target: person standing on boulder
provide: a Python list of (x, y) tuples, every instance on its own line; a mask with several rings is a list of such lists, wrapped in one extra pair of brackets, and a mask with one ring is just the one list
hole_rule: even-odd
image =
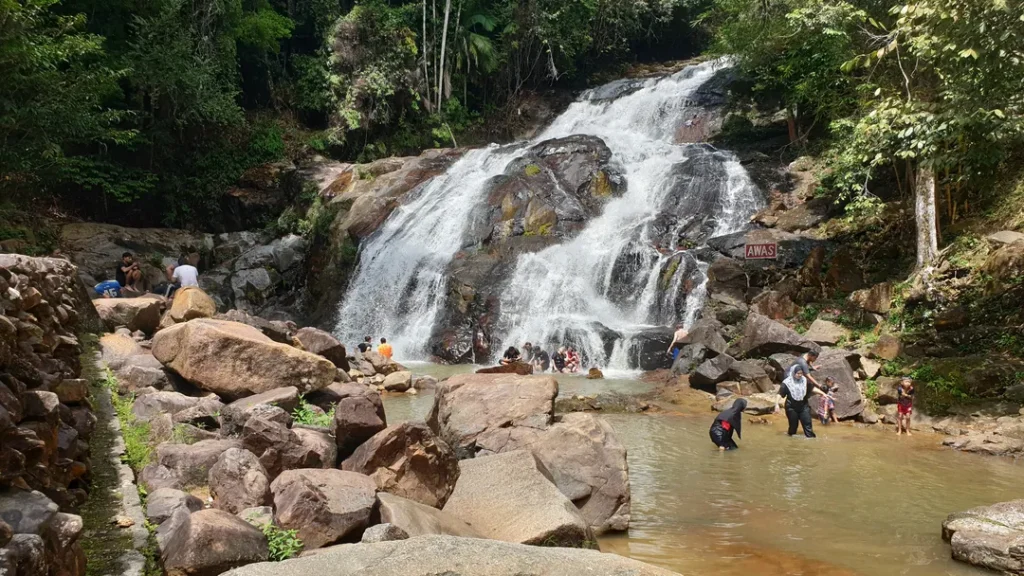
[(742, 414), (747, 405), (747, 399), (739, 398), (730, 407), (720, 413), (715, 419), (709, 431), (709, 434), (712, 441), (721, 451), (738, 449), (738, 446), (733, 439), (733, 432), (741, 439)]
[[(810, 374), (813, 369), (813, 363), (819, 355), (814, 351), (809, 351), (799, 358), (789, 369), (780, 389), (779, 395), (786, 401), (785, 411), (788, 421), (788, 436), (796, 435), (798, 424), (802, 426), (805, 437), (810, 438), (816, 437), (813, 431), (813, 421), (809, 404), (810, 395), (818, 395), (825, 396), (818, 384)], [(780, 407), (776, 405), (776, 412)]]
[(380, 344), (377, 349), (377, 352), (389, 360), (392, 358), (393, 350), (391, 345), (387, 343), (387, 339), (382, 337), (380, 340)]
[(673, 362), (676, 360), (682, 348), (686, 343), (685, 341), (688, 336), (688, 332), (685, 329), (682, 323), (676, 325), (676, 330), (672, 341), (667, 351), (668, 354), (672, 355)]

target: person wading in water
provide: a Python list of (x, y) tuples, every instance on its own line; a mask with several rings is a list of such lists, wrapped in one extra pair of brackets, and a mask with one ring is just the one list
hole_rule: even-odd
[(734, 431), (737, 436), (741, 438), (741, 430), (743, 411), (747, 405), (747, 399), (739, 398), (730, 407), (720, 413), (715, 419), (709, 431), (709, 434), (712, 441), (720, 450), (730, 450), (739, 449), (733, 438)]
[[(796, 434), (798, 424), (802, 425), (804, 435), (808, 438), (815, 438), (809, 400), (810, 396), (814, 394), (825, 396), (818, 384), (810, 374), (813, 369), (813, 362), (818, 358), (818, 353), (814, 351), (809, 351), (799, 358), (789, 369), (780, 389), (779, 395), (786, 400), (785, 410), (788, 421), (788, 435), (792, 436)], [(776, 411), (780, 410), (777, 403)]]

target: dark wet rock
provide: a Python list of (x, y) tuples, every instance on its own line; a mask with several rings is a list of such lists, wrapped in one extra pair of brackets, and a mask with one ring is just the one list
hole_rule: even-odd
[(751, 313), (747, 318), (741, 340), (735, 345), (735, 350), (738, 357), (760, 357), (778, 353), (802, 353), (812, 350), (821, 350), (820, 346), (809, 340), (782, 324), (774, 321), (759, 314)]
[(349, 383), (329, 386), (323, 394), (330, 394), (337, 397), (333, 427), (338, 457), (344, 459), (350, 456), (361, 444), (386, 428), (387, 422), (379, 393), (359, 384)]
[(380, 490), (437, 508), (443, 507), (453, 489), (459, 473), (458, 461), (453, 450), (423, 423), (407, 422), (386, 429), (378, 433), (364, 443), (348, 458), (342, 463), (342, 469), (360, 473), (372, 477)]
[(532, 364), (528, 364), (524, 362), (515, 362), (513, 363), (500, 365), (476, 370), (476, 373), (481, 374), (515, 374), (523, 376), (532, 375), (534, 371)]
[(150, 421), (161, 414), (174, 414), (193, 407), (200, 403), (200, 398), (187, 396), (176, 392), (168, 392), (160, 391), (138, 396), (132, 406), (132, 412), (137, 419), (144, 422)]
[(242, 447), (241, 441), (229, 439), (223, 440), (209, 440), (201, 441), (191, 445), (166, 443), (161, 444), (156, 447), (154, 457), (155, 464), (168, 468), (181, 484), (177, 487), (188, 486), (206, 486), (209, 472), (223, 452), (229, 449)]
[(336, 454), (327, 444), (326, 435), (309, 430), (297, 429), (289, 429), (285, 424), (255, 414), (245, 424), (242, 434), (242, 446), (257, 456), (265, 469), (267, 476), (272, 480), (280, 475), (283, 471), (296, 468), (325, 468), (334, 467), (336, 460)]
[[(856, 417), (866, 408), (867, 404), (850, 363), (850, 353), (843, 350), (825, 349), (815, 363), (816, 369), (812, 374), (818, 383), (824, 385), (827, 378), (831, 377), (838, 389), (834, 394), (835, 398), (835, 414), (840, 419), (846, 419)], [(811, 397), (811, 407), (816, 413), (820, 396)]]
[(705, 361), (698, 366), (690, 375), (690, 386), (703, 389), (707, 391), (714, 391), (716, 383), (727, 380), (728, 375), (735, 362), (734, 358), (726, 354), (722, 354)]

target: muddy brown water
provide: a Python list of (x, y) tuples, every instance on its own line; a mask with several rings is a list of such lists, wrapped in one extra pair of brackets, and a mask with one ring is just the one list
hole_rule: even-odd
[[(888, 428), (860, 428), (853, 425), (815, 426), (819, 439), (787, 438), (783, 417), (769, 418), (770, 424), (745, 423), (739, 451), (722, 453), (714, 449), (707, 436), (713, 412), (604, 415), (628, 450), (632, 498), (632, 519), (629, 533), (602, 536), (600, 548), (689, 575), (768, 576), (982, 575), (991, 574), (951, 560), (948, 546), (940, 538), (941, 522), (951, 511), (1023, 497), (1024, 466), (1012, 460), (954, 452), (941, 447), (941, 436), (921, 433), (900, 439)], [(590, 381), (577, 377), (560, 377), (560, 394), (592, 394), (603, 391), (644, 392), (650, 385), (628, 379)], [(425, 418), (433, 401), (430, 392), (414, 396), (389, 394), (384, 401), (389, 423)], [(470, 368), (418, 365), (413, 370), (441, 378)]]

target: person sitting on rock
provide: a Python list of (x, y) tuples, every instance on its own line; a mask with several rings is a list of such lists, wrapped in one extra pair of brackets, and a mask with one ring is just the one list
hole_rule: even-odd
[(199, 287), (198, 276), (198, 271), (196, 267), (191, 265), (187, 257), (183, 256), (178, 259), (178, 266), (167, 266), (166, 273), (168, 282), (174, 285), (175, 289), (186, 287)]
[(520, 362), (521, 358), (521, 355), (519, 350), (513, 346), (510, 346), (505, 352), (500, 362), (501, 365), (508, 365)]
[(566, 371), (570, 373), (577, 373), (580, 368), (580, 357), (576, 350), (570, 346), (566, 352)]
[(667, 351), (667, 353), (672, 355), (673, 363), (677, 358), (682, 348), (686, 343), (686, 338), (688, 337), (688, 333), (685, 329), (683, 324), (681, 323), (676, 325), (676, 330), (674, 334), (673, 339)]
[(387, 339), (382, 337), (380, 340), (380, 343), (377, 349), (377, 352), (389, 360), (392, 358), (393, 350), (391, 345), (387, 343)]
[(360, 353), (364, 353), (372, 349), (372, 336), (365, 336), (363, 342), (358, 343), (357, 347)]
[(566, 362), (565, 349), (564, 347), (559, 347), (552, 356), (552, 361), (554, 366), (554, 370), (560, 373), (565, 373)]
[(739, 398), (728, 408), (720, 413), (715, 419), (709, 431), (709, 435), (712, 441), (721, 451), (738, 449), (738, 446), (733, 439), (733, 432), (741, 439), (741, 428), (743, 411), (747, 405), (747, 399)]
[(524, 354), (523, 361), (532, 365), (534, 360), (535, 354), (535, 350), (531, 342), (526, 342), (524, 345)]
[(533, 364), (536, 371), (545, 372), (549, 370), (551, 361), (549, 354), (542, 349), (538, 348), (533, 358)]
[(124, 252), (121, 261), (117, 264), (115, 276), (118, 283), (122, 289), (129, 290), (135, 292), (143, 292), (142, 282), (143, 278), (143, 274), (138, 263), (131, 252)]

